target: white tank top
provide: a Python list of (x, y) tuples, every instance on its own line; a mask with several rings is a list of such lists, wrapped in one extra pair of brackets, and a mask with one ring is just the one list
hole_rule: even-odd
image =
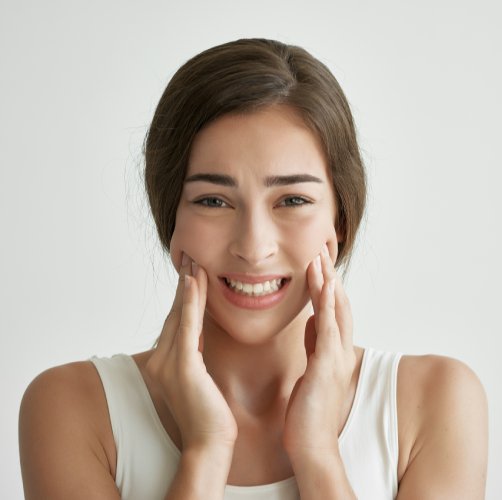
[[(101, 378), (106, 396), (117, 453), (116, 484), (123, 500), (163, 500), (175, 475), (181, 454), (163, 427), (138, 367), (130, 355), (118, 354), (108, 358), (91, 358)], [(367, 347), (364, 352), (359, 379), (353, 404), (346, 423), (339, 437), (340, 450), (346, 473), (358, 500), (392, 500), (397, 494), (398, 436), (396, 394), (397, 369), (401, 354), (378, 351)], [(280, 482), (256, 486), (244, 486), (226, 485), (224, 500), (296, 500), (300, 498), (295, 478), (291, 477)]]

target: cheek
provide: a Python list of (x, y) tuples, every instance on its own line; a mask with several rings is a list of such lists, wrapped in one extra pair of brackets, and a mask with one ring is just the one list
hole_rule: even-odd
[(190, 230), (191, 224), (190, 218), (181, 206), (179, 207), (177, 212), (175, 228), (171, 240), (170, 246), (171, 260), (178, 273), (181, 266), (182, 252), (186, 252), (189, 256), (193, 257), (192, 252), (195, 245), (195, 237), (196, 231)]
[(338, 247), (339, 239), (335, 229), (333, 225), (330, 230), (328, 232), (326, 239), (327, 244), (330, 255), (333, 262), (337, 262), (336, 261), (338, 254)]
[(176, 225), (171, 239), (170, 248), (170, 254), (172, 262), (175, 268), (178, 272), (181, 266), (182, 254), (182, 248), (184, 248), (183, 242), (183, 232), (178, 229), (181, 226)]
[(221, 239), (217, 233), (218, 228), (206, 223), (201, 223), (200, 218), (195, 217), (180, 207), (176, 219), (175, 229), (171, 238), (170, 251), (173, 264), (177, 271), (181, 268), (182, 252), (184, 252), (197, 263), (204, 267), (213, 260), (213, 254), (218, 251), (217, 244)]
[(321, 250), (322, 246), (327, 242), (329, 252), (333, 261), (335, 261), (338, 253), (337, 235), (332, 221), (326, 217), (325, 219), (317, 216), (295, 225), (289, 241), (294, 243), (295, 247), (298, 251), (298, 254), (303, 256), (302, 259), (306, 261), (306, 265), (316, 257)]

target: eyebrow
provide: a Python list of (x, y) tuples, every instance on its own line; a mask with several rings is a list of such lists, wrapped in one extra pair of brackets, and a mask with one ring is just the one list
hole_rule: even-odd
[[(322, 183), (324, 182), (319, 178), (308, 174), (292, 174), (294, 175), (271, 176), (265, 178), (264, 185), (267, 187), (281, 186), (293, 184), (309, 182)], [(207, 173), (200, 173), (192, 175), (185, 179), (185, 183), (201, 181), (223, 186), (232, 187), (239, 187), (236, 179), (228, 175)]]

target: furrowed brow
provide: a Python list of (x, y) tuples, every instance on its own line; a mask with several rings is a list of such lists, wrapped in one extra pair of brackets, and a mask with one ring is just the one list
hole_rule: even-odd
[(227, 175), (218, 174), (202, 173), (198, 173), (200, 174), (195, 174), (185, 179), (185, 183), (200, 181), (207, 182), (214, 184), (230, 187), (237, 187), (238, 185), (236, 180), (232, 177)]
[[(295, 175), (273, 176), (265, 178), (264, 185), (267, 187), (281, 186), (307, 182), (324, 183), (320, 178), (307, 174), (293, 174)], [(228, 187), (239, 187), (236, 179), (230, 176), (221, 174), (199, 173), (200, 174), (195, 174), (185, 179), (185, 183), (200, 181)]]
[(294, 174), (296, 175), (275, 176), (267, 177), (265, 180), (265, 186), (267, 187), (280, 186), (300, 183), (311, 182), (320, 183), (324, 182), (319, 178), (308, 174)]

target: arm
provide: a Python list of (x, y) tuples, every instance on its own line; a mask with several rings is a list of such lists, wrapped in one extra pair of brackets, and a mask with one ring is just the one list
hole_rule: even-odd
[(300, 493), (301, 499), (315, 499), (319, 498), (333, 500), (357, 500), (348, 480), (341, 457), (339, 453), (333, 453), (322, 459), (319, 456), (313, 457), (309, 460), (292, 461), (292, 463)]
[(238, 430), (235, 419), (224, 397), (207, 371), (202, 354), (203, 346), (202, 325), (206, 302), (207, 275), (201, 267), (193, 274), (192, 260), (184, 254), (179, 272), (180, 278), (173, 306), (165, 322), (157, 347), (146, 364), (147, 375), (161, 390), (165, 401), (180, 429), (183, 446), (183, 451), (177, 472), (165, 499), (176, 500), (222, 499), (231, 465)]
[(337, 424), (343, 420), (343, 408), (356, 364), (356, 359), (352, 339), (352, 318), (349, 301), (338, 278), (326, 244), (317, 258), (308, 267), (307, 276), (314, 312), (307, 322), (305, 330), (305, 346), (307, 358), (307, 367), (305, 373), (295, 384), (287, 408), (283, 443), (291, 461), (302, 500), (314, 499), (347, 500), (356, 498), (345, 472), (339, 450)]
[(202, 499), (209, 500), (218, 500), (223, 498), (226, 484), (232, 460), (233, 448), (229, 447), (208, 448), (194, 449), (183, 451), (177, 472), (165, 500), (198, 500)]
[[(38, 376), (30, 385), (24, 394), (19, 417), (19, 434), (21, 466), (26, 499), (112, 500), (120, 498), (113, 476), (116, 461), (114, 443), (110, 442), (111, 430), (107, 404), (99, 376), (90, 361), (66, 365), (51, 369)], [(167, 495), (168, 499), (181, 499), (218, 498), (222, 498), (231, 463), (237, 428), (233, 415), (222, 395), (207, 372), (199, 349), (201, 332), (200, 321), (205, 305), (206, 275), (201, 272), (185, 281), (185, 276), (189, 262), (184, 267), (172, 312), (168, 317), (157, 348), (150, 358), (147, 366), (150, 376), (159, 380), (180, 423), (184, 447), (179, 469)]]
[[(90, 363), (74, 363), (50, 369), (36, 377), (25, 392), (21, 405), (19, 419), (19, 438), (21, 466), (25, 499), (78, 500), (120, 499), (111, 471), (107, 455), (97, 430), (100, 426), (99, 421), (103, 422), (101, 410), (106, 411), (106, 401), (98, 401), (92, 389), (97, 374)], [(108, 422), (106, 415), (104, 422)]]
[(416, 374), (421, 390), (421, 394), (416, 413), (419, 419), (417, 437), (411, 451), (408, 465), (399, 485), (398, 500), (438, 499), (475, 500), (484, 498), (486, 477), (488, 440), (488, 413), (486, 395), (478, 378), (465, 364), (453, 359), (435, 356), (425, 356), (422, 360)]
[[(106, 401), (97, 401), (90, 381), (98, 376), (93, 367), (85, 363), (74, 363), (48, 370), (37, 377), (26, 390), (21, 405), (19, 421), (19, 435), (21, 466), (26, 499), (75, 500), (111, 500), (120, 498), (111, 470), (108, 458), (96, 429), (108, 420)], [(232, 459), (233, 447), (223, 445), (183, 451), (178, 470), (166, 496), (166, 500), (222, 499)], [(96, 378), (98, 388), (100, 383)]]

